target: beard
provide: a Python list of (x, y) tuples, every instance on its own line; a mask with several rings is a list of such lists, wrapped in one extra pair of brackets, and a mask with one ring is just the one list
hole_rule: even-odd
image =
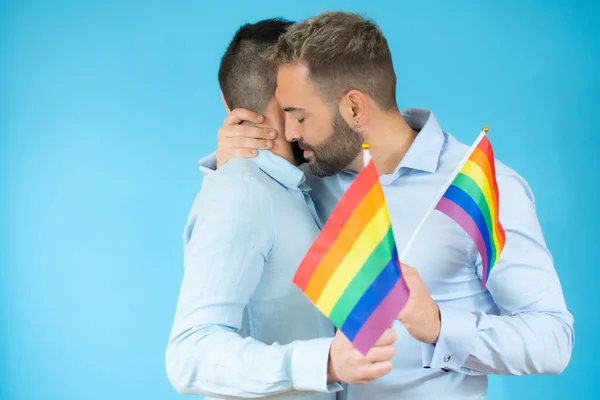
[(348, 125), (336, 108), (332, 125), (332, 132), (324, 142), (315, 146), (311, 146), (301, 142), (299, 147), (312, 151), (314, 155), (308, 161), (311, 172), (317, 176), (322, 177), (334, 175), (342, 171), (355, 160), (362, 150), (362, 146), (363, 140), (360, 133)]

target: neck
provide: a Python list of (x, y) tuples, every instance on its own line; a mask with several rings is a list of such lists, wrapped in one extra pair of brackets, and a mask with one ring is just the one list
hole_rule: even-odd
[(264, 120), (262, 124), (247, 123), (249, 124), (265, 128), (271, 128), (281, 133), (271, 140), (272, 144), (270, 151), (274, 154), (279, 156), (296, 166), (297, 165), (292, 148), (292, 146), (285, 138), (284, 131), (284, 127), (281, 123), (283, 120), (282, 112), (276, 102), (276, 107), (269, 104), (262, 114), (264, 116)]
[[(377, 122), (372, 124), (364, 130), (363, 134), (366, 142), (370, 144), (370, 150), (375, 166), (380, 174), (392, 174), (396, 169), (413, 142), (417, 134), (404, 120), (398, 110), (392, 112), (380, 113), (380, 115), (373, 116), (372, 120)], [(348, 168), (359, 172), (364, 168), (362, 151)]]
[(281, 132), (276, 138), (271, 140), (273, 147), (271, 147), (271, 152), (286, 160), (293, 165), (297, 165), (292, 148), (292, 144), (285, 139), (284, 130), (283, 125), (276, 123), (282, 119), (280, 114), (281, 110), (278, 105), (276, 110), (267, 108), (263, 114), (265, 118), (264, 123), (267, 126)]

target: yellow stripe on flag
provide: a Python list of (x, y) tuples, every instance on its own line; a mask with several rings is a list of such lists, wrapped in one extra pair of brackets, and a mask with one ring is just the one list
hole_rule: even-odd
[(316, 304), (317, 308), (327, 316), (328, 316), (338, 300), (344, 291), (369, 257), (373, 251), (387, 233), (390, 226), (390, 221), (387, 208), (384, 203), (359, 236), (328, 281)]
[[(495, 214), (494, 202), (489, 182), (487, 177), (480, 165), (470, 160), (468, 160), (460, 171), (470, 177), (478, 185), (485, 197), (490, 213), (492, 236), (496, 249), (501, 250), (500, 245), (496, 230), (497, 217)], [(489, 260), (493, 262), (495, 260)]]

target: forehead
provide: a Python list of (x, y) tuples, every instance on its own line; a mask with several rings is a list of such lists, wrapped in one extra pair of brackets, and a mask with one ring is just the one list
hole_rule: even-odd
[(277, 98), (282, 108), (291, 107), (305, 107), (311, 102), (320, 100), (309, 79), (309, 71), (307, 67), (301, 64), (293, 64), (280, 67), (277, 76)]

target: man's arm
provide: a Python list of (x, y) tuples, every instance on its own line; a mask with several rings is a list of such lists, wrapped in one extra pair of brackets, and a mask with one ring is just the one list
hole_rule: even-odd
[(251, 186), (259, 184), (247, 176), (232, 177), (215, 174), (204, 179), (203, 187), (194, 204), (184, 235), (185, 249), (184, 256), (185, 270), (174, 323), (166, 353), (167, 374), (172, 384), (179, 393), (226, 398), (230, 397), (255, 398), (297, 390), (325, 392), (340, 389), (339, 385), (327, 385), (327, 366), (331, 338), (295, 342), (285, 345), (268, 345), (251, 338), (242, 338), (237, 332), (240, 328), (244, 310), (260, 279), (271, 247), (273, 222), (267, 193)]
[[(444, 368), (470, 374), (501, 374), (512, 375), (535, 374), (559, 374), (566, 368), (570, 359), (574, 340), (573, 317), (567, 309), (559, 280), (554, 267), (552, 257), (546, 246), (537, 217), (532, 193), (526, 182), (512, 170), (497, 177), (500, 195), (500, 220), (506, 232), (506, 243), (500, 258), (490, 273), (487, 288), (501, 312), (500, 316), (486, 314), (480, 311), (472, 312), (438, 303), (441, 321), (439, 337), (435, 345), (423, 344), (423, 364), (435, 368)], [(481, 272), (481, 257), (477, 256), (476, 263), (479, 275)]]

